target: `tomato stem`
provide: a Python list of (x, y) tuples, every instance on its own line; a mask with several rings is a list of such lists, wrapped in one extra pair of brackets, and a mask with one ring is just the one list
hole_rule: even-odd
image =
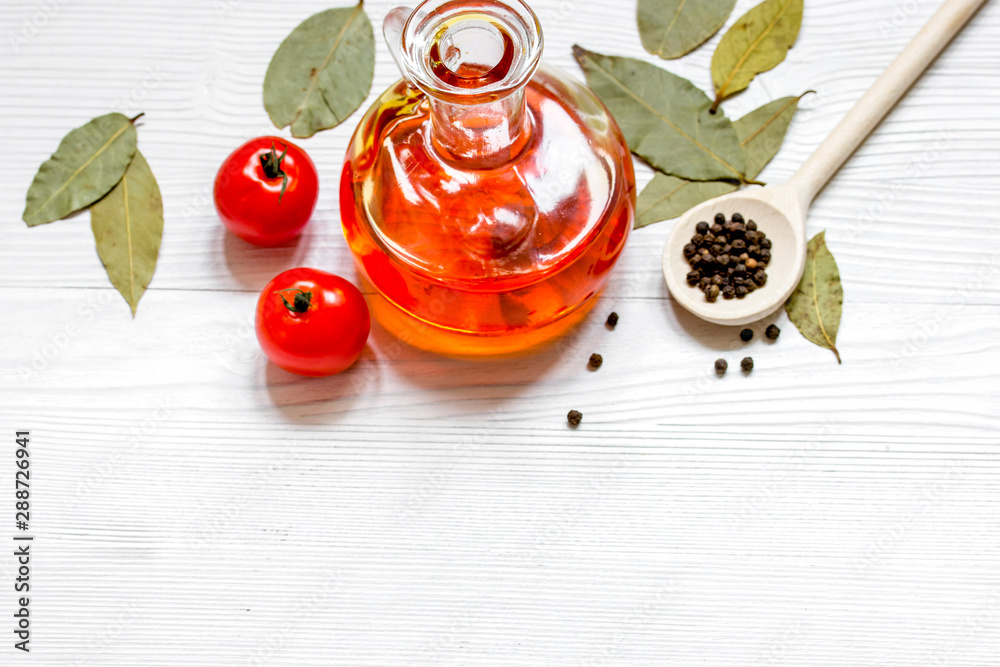
[[(289, 311), (297, 313), (304, 313), (308, 311), (311, 305), (312, 292), (308, 292), (298, 288), (288, 288), (290, 289), (280, 290), (278, 293), (284, 305)], [(284, 292), (289, 292), (294, 290), (296, 293), (291, 304), (284, 295)]]
[(282, 163), (287, 154), (288, 149), (287, 144), (280, 156), (276, 152), (274, 141), (272, 145), (270, 152), (260, 156), (261, 163), (265, 176), (270, 179), (282, 178), (282, 187), (279, 196), (279, 205), (285, 192), (287, 185), (288, 177), (282, 168)]

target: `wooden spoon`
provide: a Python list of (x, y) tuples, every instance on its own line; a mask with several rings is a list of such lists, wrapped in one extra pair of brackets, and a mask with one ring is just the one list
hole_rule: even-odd
[[(791, 179), (782, 185), (726, 195), (710, 200), (691, 209), (675, 223), (664, 250), (663, 271), (674, 299), (687, 310), (710, 322), (734, 326), (754, 322), (778, 310), (790, 297), (802, 278), (806, 255), (806, 215), (815, 196), (986, 0), (947, 0), (916, 36)], [(691, 269), (683, 254), (683, 248), (695, 233), (695, 226), (700, 221), (711, 223), (718, 212), (729, 218), (738, 212), (747, 220), (753, 220), (772, 242), (772, 259), (766, 269), (768, 276), (767, 284), (741, 299), (707, 301), (702, 290), (687, 285), (686, 276)]]

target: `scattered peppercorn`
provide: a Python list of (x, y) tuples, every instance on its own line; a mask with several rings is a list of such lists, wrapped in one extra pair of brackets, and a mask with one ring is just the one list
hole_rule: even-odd
[(779, 337), (781, 332), (780, 328), (773, 324), (767, 327), (765, 334), (768, 339), (773, 340), (777, 340)]
[(619, 320), (619, 316), (616, 312), (612, 312), (608, 317), (606, 323), (607, 326), (613, 329), (617, 326)]
[(726, 360), (721, 358), (715, 361), (715, 369), (716, 373), (720, 375), (724, 375), (728, 368), (728, 364)]
[(745, 357), (741, 362), (741, 366), (742, 370), (746, 373), (750, 373), (754, 367), (754, 363), (752, 357)]
[(771, 242), (753, 220), (746, 222), (741, 214), (735, 212), (728, 222), (724, 214), (720, 213), (715, 215), (713, 224), (703, 221), (697, 223), (692, 241), (684, 246), (683, 253), (692, 270), (685, 276), (688, 284), (701, 290), (709, 302), (717, 301), (720, 294), (724, 299), (741, 298), (765, 285), (767, 278), (765, 269), (771, 258), (770, 253)]
[(753, 339), (754, 333), (751, 329), (745, 327), (740, 333), (740, 337), (742, 341), (747, 342)]
[(567, 419), (570, 425), (574, 427), (578, 426), (582, 422), (583, 414), (576, 410), (572, 410), (567, 414)]
[(601, 355), (596, 353), (592, 354), (589, 360), (589, 367), (595, 370), (600, 368), (603, 363), (603, 359)]

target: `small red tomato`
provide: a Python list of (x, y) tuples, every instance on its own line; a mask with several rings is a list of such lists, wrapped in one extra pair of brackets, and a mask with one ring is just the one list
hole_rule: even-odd
[(261, 137), (252, 140), (239, 147), (224, 161), (217, 174), (214, 186), (214, 200), (219, 215), (226, 227), (237, 237), (254, 244), (269, 247), (282, 244), (298, 236), (312, 215), (318, 196), (318, 178), (314, 163), (301, 148), (278, 137)]
[(318, 377), (336, 374), (350, 367), (360, 356), (370, 332), (370, 317), (367, 304), (361, 292), (350, 282), (333, 274), (311, 268), (298, 268), (282, 272), (263, 289), (257, 305), (255, 327), (260, 346), (267, 357), (278, 366), (290, 372), (307, 376)]

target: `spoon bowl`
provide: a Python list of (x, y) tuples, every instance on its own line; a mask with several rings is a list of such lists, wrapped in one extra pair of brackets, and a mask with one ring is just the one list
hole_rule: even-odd
[[(675, 223), (664, 249), (663, 270), (671, 294), (681, 306), (701, 318), (720, 325), (735, 326), (751, 323), (770, 315), (783, 305), (798, 285), (804, 269), (806, 252), (805, 210), (789, 183), (776, 187), (728, 194), (705, 202), (691, 209)], [(716, 302), (709, 302), (701, 290), (688, 284), (686, 278), (691, 269), (682, 250), (696, 232), (695, 227), (702, 220), (711, 225), (717, 213), (723, 213), (728, 221), (737, 212), (748, 221), (753, 221), (772, 243), (772, 258), (765, 270), (768, 276), (767, 283), (742, 299), (725, 300), (720, 296)]]
[[(805, 220), (810, 204), (817, 193), (879, 123), (986, 0), (946, 0), (936, 13), (788, 182), (782, 185), (726, 195), (710, 200), (691, 209), (675, 223), (663, 253), (663, 271), (671, 294), (678, 303), (697, 316), (717, 324), (735, 326), (754, 322), (777, 311), (794, 292), (803, 274), (807, 251)], [(738, 212), (748, 221), (753, 220), (772, 242), (771, 260), (766, 268), (768, 279), (765, 285), (739, 299), (707, 301), (702, 291), (687, 284), (686, 277), (691, 270), (682, 250), (695, 233), (695, 227), (701, 220), (711, 224), (716, 213), (723, 213), (728, 220)]]

